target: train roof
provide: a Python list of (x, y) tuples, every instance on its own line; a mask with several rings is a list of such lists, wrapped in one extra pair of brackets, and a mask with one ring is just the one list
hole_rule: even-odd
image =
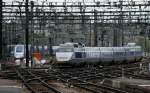
[[(86, 46), (84, 44), (81, 44), (81, 43), (72, 43), (72, 42), (66, 42), (67, 43), (61, 44), (59, 45), (60, 47), (77, 47), (78, 48), (78, 47), (85, 47), (88, 48), (89, 46)], [(124, 46), (121, 46), (121, 47), (134, 47), (137, 46), (136, 43), (133, 42), (133, 43), (127, 43), (127, 45)], [(97, 47), (92, 47), (92, 48), (97, 48)], [(109, 48), (112, 48), (112, 47), (109, 47)], [(119, 46), (120, 47), (120, 46)], [(105, 47), (104, 47), (105, 48)], [(108, 48), (108, 47), (107, 48)]]

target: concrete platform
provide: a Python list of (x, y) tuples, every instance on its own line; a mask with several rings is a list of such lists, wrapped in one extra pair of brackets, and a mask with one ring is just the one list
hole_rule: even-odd
[(140, 86), (145, 85), (150, 85), (150, 80), (137, 79), (129, 78), (120, 78), (116, 79), (113, 79), (112, 81), (115, 87), (115, 83), (120, 83), (118, 82), (123, 83), (127, 83), (127, 84)]
[(109, 79), (104, 81), (104, 85), (105, 84), (118, 88), (122, 89), (127, 90), (133, 93), (150, 93), (150, 80), (137, 79), (129, 78), (119, 78), (110, 80)]
[(26, 92), (25, 92), (21, 85), (18, 81), (13, 80), (1, 79), (0, 80), (0, 93), (28, 93)]

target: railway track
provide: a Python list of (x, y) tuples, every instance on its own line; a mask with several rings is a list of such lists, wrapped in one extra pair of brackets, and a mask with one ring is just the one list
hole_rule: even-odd
[(53, 87), (52, 87), (47, 83), (40, 78), (42, 77), (39, 77), (34, 74), (30, 71), (25, 69), (17, 69), (16, 72), (19, 77), (22, 81), (25, 86), (33, 93), (61, 93), (63, 92), (59, 91)]
[[(44, 71), (38, 72), (33, 70), (32, 73), (33, 73), (39, 77), (43, 77), (44, 81), (47, 81), (51, 79), (52, 78), (56, 80), (60, 81), (64, 83), (66, 83), (71, 86), (71, 85), (79, 88), (84, 89), (93, 93), (127, 93), (129, 92), (125, 91), (108, 86), (101, 84), (95, 84), (91, 82), (87, 81), (90, 80), (97, 78), (100, 80), (103, 80), (105, 78), (113, 78), (120, 77), (122, 73), (121, 74), (121, 69), (119, 68), (115, 68), (113, 67), (100, 69), (99, 67), (97, 68), (98, 67), (94, 67), (90, 69), (88, 68), (84, 68), (68, 69), (51, 69), (48, 71)], [(123, 74), (129, 74), (130, 70), (126, 73), (126, 72)], [(110, 71), (113, 69), (115, 71)], [(131, 72), (130, 75), (132, 75), (133, 76)], [(126, 71), (125, 68), (124, 70)], [(135, 69), (137, 69), (136, 67)], [(141, 78), (143, 78), (142, 76)]]
[[(112, 79), (113, 78), (121, 77), (123, 73), (124, 75), (124, 76), (136, 78), (145, 79), (149, 79), (149, 76), (135, 75), (134, 76), (134, 71), (140, 70), (139, 69), (139, 67), (142, 62), (142, 64), (146, 64), (149, 62), (145, 61), (140, 62), (136, 63), (119, 65), (109, 66), (96, 66), (77, 68), (55, 68), (51, 69), (45, 68), (34, 68), (30, 69), (26, 68), (18, 68), (14, 70), (16, 71), (5, 71), (6, 75), (5, 77), (13, 79), (21, 79), (24, 85), (33, 93), (67, 93), (56, 87), (50, 82), (48, 81), (62, 82), (62, 84), (68, 84), (64, 86), (67, 86), (69, 90), (70, 88), (68, 87), (73, 86), (79, 88), (77, 89), (82, 89), (88, 91), (87, 93), (128, 93), (128, 91), (126, 91), (108, 86), (101, 83), (104, 79), (108, 78)], [(73, 92), (76, 93), (80, 93), (78, 92)]]
[(55, 75), (54, 74), (52, 75), (52, 73), (46, 74), (52, 76), (54, 75), (55, 76), (56, 75), (57, 78), (63, 82), (68, 83), (70, 85), (74, 85), (72, 86), (78, 87), (84, 89), (88, 91), (91, 91), (93, 93), (129, 93), (123, 90), (114, 88), (109, 86), (104, 85), (100, 84), (102, 85), (99, 85), (86, 81), (84, 77), (76, 77), (69, 75), (71, 74), (66, 74), (62, 73), (52, 70), (50, 71), (55, 73)]
[(71, 86), (77, 87), (83, 89), (87, 91), (89, 91), (93, 93), (128, 93), (128, 92), (118, 89), (108, 86), (104, 85), (100, 85), (99, 83), (99, 85), (89, 82), (85, 80), (85, 77), (76, 77), (72, 76), (69, 74), (64, 73), (60, 73), (59, 71), (52, 70), (48, 72), (43, 72), (42, 70), (42, 73), (40, 72), (33, 71), (34, 75), (39, 76), (37, 77), (41, 77), (42, 75), (42, 80), (46, 81), (44, 82), (51, 80), (51, 78), (56, 79), (54, 80), (58, 80), (64, 83), (66, 83), (70, 86), (73, 85)]

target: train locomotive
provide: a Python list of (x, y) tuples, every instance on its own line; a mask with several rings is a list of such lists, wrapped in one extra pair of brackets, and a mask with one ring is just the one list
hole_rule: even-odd
[(75, 43), (66, 43), (64, 44), (60, 44), (60, 46), (58, 50), (56, 52), (56, 62), (59, 64), (95, 64), (100, 63), (105, 64), (116, 63), (120, 63), (133, 62), (140, 61), (142, 58), (144, 53), (143, 52), (141, 46), (138, 46), (134, 43), (129, 43), (125, 46), (121, 47), (84, 47), (86, 46), (81, 44)]

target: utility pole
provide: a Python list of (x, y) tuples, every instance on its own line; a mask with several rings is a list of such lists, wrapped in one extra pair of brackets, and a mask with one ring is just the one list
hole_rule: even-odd
[(97, 12), (94, 8), (94, 46), (97, 46), (97, 42), (98, 44), (97, 39)]
[[(33, 48), (34, 42), (34, 24), (33, 19), (34, 15), (33, 14), (34, 2), (32, 1), (30, 2), (31, 6), (31, 14), (30, 18), (31, 22), (31, 33), (30, 33), (32, 36), (31, 40), (32, 44), (31, 42), (31, 47), (30, 51), (31, 55), (34, 53), (34, 48), (33, 50), (34, 46)], [(31, 67), (33, 67), (33, 59), (32, 61), (33, 57), (31, 56)]]
[(3, 0), (0, 0), (0, 61), (2, 59), (3, 55), (3, 41), (2, 28), (2, 16), (3, 18), (2, 10)]
[(123, 47), (124, 45), (124, 31), (123, 18), (123, 14), (122, 9), (123, 11), (123, 7), (122, 4), (123, 6), (123, 1), (122, 0), (118, 1), (120, 2), (120, 20), (119, 18), (120, 22), (121, 29), (121, 33), (122, 39), (121, 37), (122, 43), (121, 41)]
[(53, 52), (52, 45), (52, 38), (49, 38), (49, 53), (51, 57), (53, 56)]
[(26, 67), (29, 67), (29, 8), (28, 10), (29, 4), (28, 6), (29, 0), (26, 0), (25, 5), (26, 21), (25, 24), (25, 34), (26, 48)]
[(89, 42), (89, 46), (92, 46), (92, 42), (91, 44), (92, 38), (92, 27), (91, 18), (90, 20), (90, 33), (88, 34), (90, 34), (89, 38), (90, 36)]

